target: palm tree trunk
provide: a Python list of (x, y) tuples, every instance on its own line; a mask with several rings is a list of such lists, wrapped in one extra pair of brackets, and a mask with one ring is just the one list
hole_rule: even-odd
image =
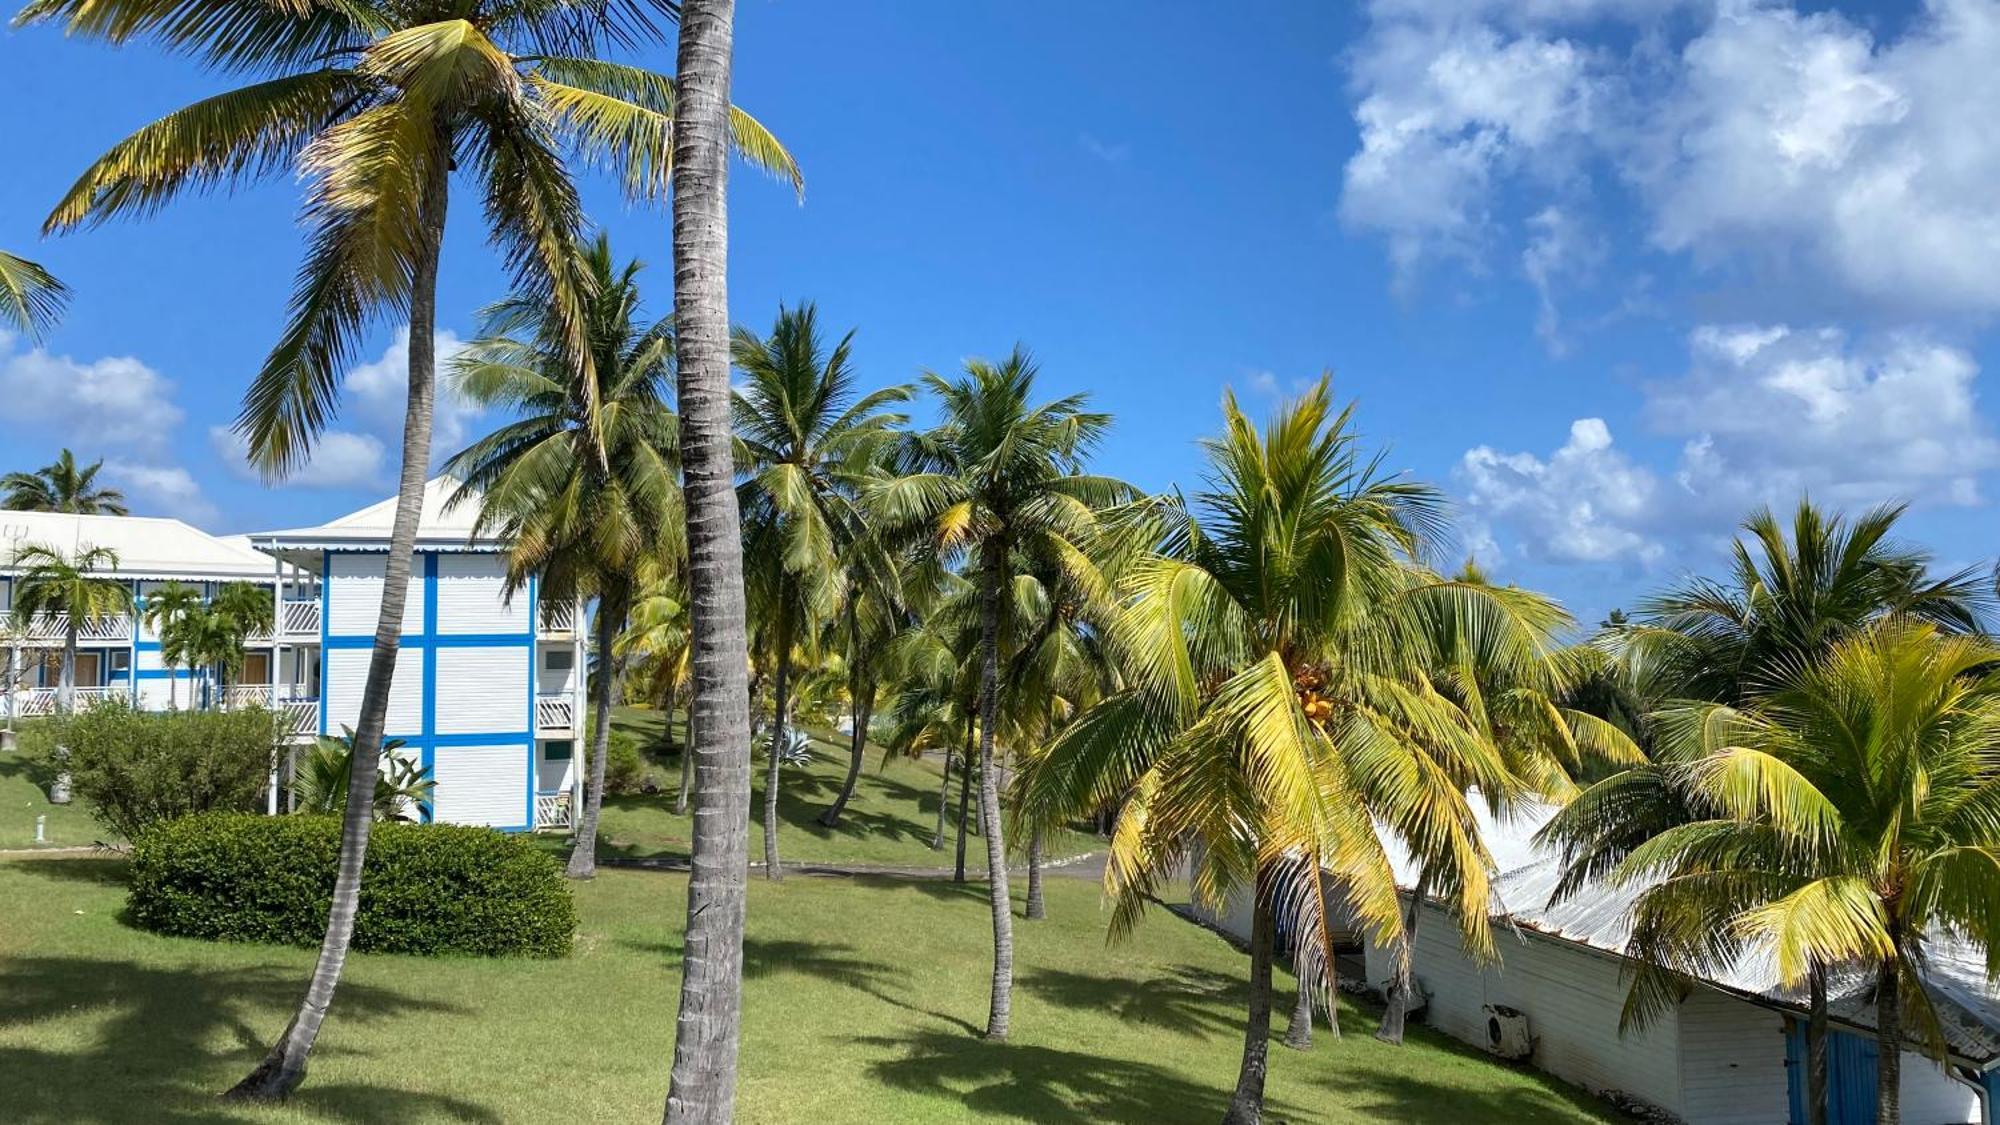
[(393, 517), (376, 632), (358, 718), (337, 873), (324, 939), (305, 995), (296, 1014), (265, 1058), (224, 1096), (235, 1099), (274, 1101), (287, 1097), (303, 1082), (310, 1053), (333, 1001), (352, 936), (371, 825), (384, 730), (428, 468), (435, 386), (436, 287), (447, 200), (447, 168), (441, 163), (428, 170), (419, 244), (414, 255), (408, 348), (408, 392), (398, 493)]
[(1039, 920), (1045, 918), (1046, 912), (1043, 890), (1043, 831), (1037, 826), (1031, 830), (1028, 849), (1028, 880), (1025, 910), (1025, 917), (1030, 920)]
[(771, 881), (782, 881), (783, 874), (778, 847), (778, 824), (779, 790), (784, 747), (788, 729), (789, 685), (792, 627), (789, 602), (790, 581), (781, 579), (777, 600), (779, 617), (776, 640), (777, 653), (774, 680), (774, 712), (772, 732), (767, 751), (768, 760), (764, 799), (763, 836), (766, 878)]
[(1374, 1037), (1385, 1042), (1399, 1045), (1403, 1043), (1407, 1016), (1414, 988), (1412, 961), (1417, 927), (1429, 886), (1429, 871), (1420, 875), (1406, 911), (1396, 968), (1385, 997), (1385, 1010)]
[(1806, 1048), (1807, 1060), (1805, 1105), (1806, 1125), (1828, 1125), (1827, 1098), (1829, 1072), (1828, 1051), (1828, 1024), (1826, 970), (1824, 965), (1813, 963), (1808, 972), (1809, 1008), (1806, 1029)]
[(1287, 1047), (1297, 1050), (1306, 1050), (1311, 1047), (1312, 1035), (1312, 984), (1298, 976), (1295, 1004), (1289, 1019), (1285, 1043)]
[(726, 194), (733, 0), (682, 0), (677, 58), (678, 102), (673, 133), (673, 242), (675, 314), (692, 615), (703, 626), (694, 633), (694, 694), (700, 740), (684, 959), (671, 1082), (664, 1115), (666, 1125), (727, 1125), (733, 1114), (740, 1026), (750, 759), (746, 618), (730, 417)]
[(1225, 1125), (1258, 1125), (1263, 1104), (1271, 1017), (1271, 980), (1273, 953), (1273, 919), (1265, 888), (1259, 882), (1253, 911), (1250, 944), (1250, 996), (1243, 1051), (1238, 1080), (1223, 1121)]
[(994, 939), (994, 963), (986, 1039), (1006, 1040), (1010, 1020), (1013, 949), (1011, 902), (998, 794), (998, 771), (995, 764), (995, 728), (998, 698), (998, 618), (1005, 544), (996, 537), (986, 542), (981, 611), (980, 773), (980, 804), (988, 861), (989, 893)]
[(177, 684), (177, 670), (175, 665), (168, 663), (164, 665), (168, 674), (170, 701), (170, 711), (178, 711)]
[(941, 850), (944, 841), (950, 792), (952, 754), (948, 746), (944, 751), (944, 759), (936, 825), (930, 850)]
[(1878, 1087), (1876, 1125), (1900, 1125), (1900, 1058), (1902, 1050), (1900, 976), (1897, 960), (1892, 957), (1884, 960), (1879, 968), (1876, 995), (1876, 1009), (1878, 1065), (1877, 1083)]
[(974, 770), (972, 762), (973, 734), (972, 720), (968, 717), (965, 753), (960, 756), (960, 790), (958, 802), (956, 854), (954, 882), (962, 883), (966, 881), (966, 861), (971, 781)]
[[(857, 700), (853, 714), (853, 728), (850, 739), (850, 759), (848, 770), (834, 802), (819, 818), (821, 824), (830, 828), (838, 826), (846, 804), (850, 801), (862, 767), (866, 745), (868, 724), (872, 721), (872, 703), (859, 701), (863, 696), (851, 687), (849, 696)], [(873, 692), (869, 690), (865, 695), (872, 696)]]
[(61, 667), (59, 676), (58, 711), (65, 715), (73, 713), (75, 698), (75, 679), (78, 650), (78, 634), (77, 615), (73, 610), (68, 616)]
[(611, 657), (613, 643), (624, 624), (629, 599), (621, 583), (600, 598), (595, 626), (599, 671), (598, 681), (592, 688), (591, 742), (588, 765), (589, 774), (584, 803), (566, 870), (567, 877), (574, 879), (592, 879), (595, 873), (595, 849), (601, 813), (607, 769), (610, 720), (617, 701), (618, 676)]
[(690, 702), (689, 712), (684, 721), (684, 732), (680, 778), (675, 801), (675, 815), (683, 815), (687, 813), (694, 775), (693, 770), (695, 751), (695, 739), (693, 725), (692, 701)]

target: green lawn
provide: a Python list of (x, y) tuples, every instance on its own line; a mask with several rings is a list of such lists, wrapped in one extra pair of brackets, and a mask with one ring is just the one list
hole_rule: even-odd
[(94, 820), (79, 801), (61, 807), (49, 804), (45, 792), (34, 777), (24, 754), (18, 751), (0, 753), (0, 850), (35, 847), (35, 823), (37, 816), (45, 816), (45, 846), (87, 846), (99, 841), (113, 838), (115, 834)]
[[(210, 1098), (248, 1070), (291, 1012), (311, 962), (310, 951), (156, 938), (121, 924), (120, 861), (84, 857), (0, 860), (0, 1117), (10, 1122), (657, 1122), (667, 1075), (686, 882), (680, 874), (613, 870), (579, 889), (583, 928), (577, 953), (566, 961), (534, 962), (354, 955), (303, 1092), (285, 1109), (249, 1110)], [(1106, 948), (1096, 887), (1077, 880), (1051, 880), (1049, 921), (1020, 924), (1013, 1042), (981, 1042), (991, 937), (981, 888), (931, 880), (794, 878), (779, 885), (752, 880), (739, 1118), (743, 1123), (992, 1121), (1211, 1123), (1219, 1119), (1240, 1051), (1243, 957), (1208, 932), (1158, 912), (1123, 946)], [(1309, 1054), (1273, 1045), (1269, 1120), (1291, 1122), (1599, 1122), (1623, 1120), (1578, 1092), (1419, 1032), (1400, 1050), (1372, 1040), (1368, 1012), (1352, 1012), (1342, 1040), (1321, 1039)]]
[[(945, 847), (932, 851), (941, 781), (940, 759), (882, 761), (880, 747), (868, 748), (862, 773), (839, 828), (827, 829), (817, 819), (837, 794), (848, 764), (848, 740), (825, 731), (808, 731), (815, 736), (814, 762), (802, 768), (786, 767), (779, 791), (780, 857), (787, 863), (831, 863), (921, 867), (950, 866), (954, 860), (955, 828), (949, 818)], [(632, 858), (686, 857), (689, 853), (693, 817), (673, 813), (674, 793), (679, 781), (678, 757), (657, 758), (651, 766), (662, 791), (655, 795), (607, 797), (601, 819), (599, 853), (603, 857)], [(614, 713), (613, 728), (634, 734), (650, 752), (659, 737), (661, 712), (622, 707)], [(760, 755), (753, 768), (751, 843), (753, 861), (762, 862), (764, 763)], [(1073, 855), (1093, 849), (1097, 842), (1083, 833), (1065, 832), (1048, 842), (1051, 857)], [(974, 834), (968, 843), (968, 868), (985, 870), (984, 842)], [(954, 777), (951, 812), (955, 816), (957, 783)]]

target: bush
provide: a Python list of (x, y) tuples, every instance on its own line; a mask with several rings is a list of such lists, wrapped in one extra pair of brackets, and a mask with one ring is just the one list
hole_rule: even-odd
[(128, 840), (135, 840), (153, 822), (211, 810), (252, 811), (262, 807), (273, 757), (284, 741), (279, 723), (269, 711), (254, 708), (223, 712), (148, 712), (136, 709), (126, 700), (114, 695), (78, 713), (35, 726), (29, 733), (29, 748), (45, 760), (45, 771), (70, 773), (73, 793), (86, 804), (96, 818)]
[[(421, 954), (558, 957), (571, 951), (577, 923), (574, 903), (554, 861), (526, 840), (483, 827), (433, 824), (379, 823), (372, 828), (352, 945), (359, 950)], [(134, 846), (131, 865), (130, 916), (137, 925), (164, 935), (317, 947), (323, 938), (339, 854), (340, 820), (332, 817), (208, 813), (155, 824)]]
[(630, 795), (640, 793), (645, 785), (646, 763), (637, 739), (627, 733), (615, 730), (610, 733), (606, 763), (605, 784), (605, 795)]

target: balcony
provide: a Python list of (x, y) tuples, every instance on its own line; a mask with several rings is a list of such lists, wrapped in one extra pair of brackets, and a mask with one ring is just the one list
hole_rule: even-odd
[(536, 697), (535, 708), (537, 730), (543, 733), (574, 730), (575, 712), (573, 696), (565, 694), (541, 694)]
[(274, 711), (288, 720), (287, 730), (292, 736), (316, 735), (318, 728), (319, 699), (295, 694), (296, 689), (288, 685), (280, 685), (275, 689), (267, 684), (236, 684), (227, 689), (224, 702), (227, 708), (232, 710), (252, 706)]
[(534, 829), (538, 831), (549, 830), (567, 830), (572, 827), (571, 804), (571, 795), (567, 790), (553, 793), (538, 793), (535, 798), (534, 809)]
[(573, 636), (576, 625), (576, 607), (573, 603), (544, 601), (539, 605), (538, 624), (538, 636), (547, 639), (561, 639)]
[(290, 641), (318, 641), (321, 629), (321, 607), (319, 601), (287, 601), (280, 604), (279, 623), (281, 638)]
[[(58, 713), (60, 688), (42, 687), (19, 690), (13, 696), (17, 717), (29, 718), (50, 716)], [(124, 686), (79, 686), (74, 689), (74, 708), (80, 712), (111, 698), (129, 698), (130, 689)], [(4, 698), (0, 698), (0, 708), (4, 708)]]
[[(17, 642), (64, 643), (69, 623), (69, 615), (64, 613), (38, 615), (25, 621), (17, 617), (6, 618), (6, 628)], [(129, 643), (132, 638), (133, 620), (129, 614), (81, 619), (78, 624), (78, 643), (86, 645), (113, 643)]]

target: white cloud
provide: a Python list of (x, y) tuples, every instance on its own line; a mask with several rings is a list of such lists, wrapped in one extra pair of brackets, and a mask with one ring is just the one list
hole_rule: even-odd
[(164, 451), (171, 434), (183, 418), (183, 411), (172, 401), (174, 383), (135, 357), (107, 357), (87, 362), (37, 349), (15, 352), (13, 337), (0, 339), (0, 420), (76, 446), (80, 456), (89, 457), (120, 452), (154, 454)]
[[(409, 334), (407, 328), (399, 330), (380, 358), (350, 370), (343, 381), (343, 411), (357, 424), (360, 431), (377, 439), (382, 448), (400, 453), (404, 420), (407, 405)], [(473, 423), (483, 412), (453, 392), (447, 372), (450, 360), (466, 346), (455, 334), (447, 330), (435, 333), (434, 342), (438, 378), (433, 415), (431, 460), (434, 467), (465, 446)]]
[(1377, 0), (1369, 35), (1354, 57), (1354, 114), (1362, 142), (1346, 168), (1341, 208), (1350, 225), (1384, 235), (1401, 286), (1426, 262), (1452, 257), (1477, 265), (1496, 242), (1530, 237), (1501, 207), (1524, 199), (1523, 217), (1604, 193), (1613, 176), (1637, 198), (1649, 241), (1702, 265), (1735, 268), (1904, 315), (1989, 315), (2000, 311), (2000, 214), (1990, 186), (2000, 180), (2000, 131), (1991, 127), (1991, 107), (2000, 100), (2000, 0), (1932, 0), (1895, 39), (1882, 40), (1835, 12), (1802, 13), (1786, 4), (1732, 3), (1694, 12), (1678, 35), (1656, 18), (1673, 4), (1631, 0), (1542, 0), (1520, 5), (1442, 0)]
[(1574, 422), (1567, 442), (1547, 457), (1480, 446), (1464, 454), (1458, 469), (1477, 532), (1498, 539), (1497, 525), (1506, 527), (1525, 556), (1568, 561), (1657, 563), (1676, 549), (1720, 535), (1757, 504), (1785, 505), (1804, 493), (1841, 506), (1900, 500), (1939, 505), (1978, 505), (1980, 476), (2000, 466), (2000, 442), (1975, 407), (1976, 364), (1966, 352), (1910, 334), (1856, 347), (1839, 330), (1795, 330), (1782, 326), (1700, 327), (1691, 335), (1691, 368), (1683, 375), (1646, 386), (1646, 415), (1655, 429), (1681, 442), (1672, 471), (1655, 472), (1615, 446), (1608, 427), (1596, 418)]
[[(307, 466), (286, 479), (286, 487), (317, 488), (378, 488), (387, 486), (384, 445), (372, 435), (335, 430), (323, 432), (317, 441)], [(228, 426), (216, 425), (209, 429), (210, 446), (232, 473), (242, 479), (261, 482), (261, 477), (248, 463), (247, 446), (243, 438)]]
[(103, 471), (106, 479), (126, 493), (129, 505), (137, 514), (161, 513), (198, 525), (211, 525), (219, 515), (214, 505), (208, 501), (199, 484), (186, 469), (178, 466), (146, 464), (115, 457), (106, 461)]
[(1129, 143), (1121, 142), (1108, 142), (1088, 132), (1083, 132), (1078, 135), (1078, 144), (1086, 153), (1103, 162), (1113, 164), (1122, 163), (1130, 157), (1132, 150)]
[(1523, 272), (1537, 293), (1538, 313), (1535, 331), (1551, 354), (1561, 356), (1569, 350), (1556, 298), (1557, 287), (1568, 278), (1588, 278), (1604, 257), (1604, 246), (1573, 213), (1551, 204), (1531, 218), (1528, 225), (1534, 233), (1521, 258)]

